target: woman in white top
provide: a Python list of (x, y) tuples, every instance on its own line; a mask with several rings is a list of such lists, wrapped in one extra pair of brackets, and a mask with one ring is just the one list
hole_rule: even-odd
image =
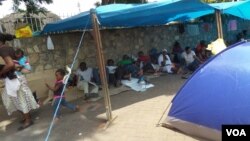
[(167, 53), (167, 49), (163, 49), (162, 52), (162, 53), (158, 58), (158, 64), (160, 67), (160, 68), (163, 72), (172, 73), (177, 72), (178, 68), (176, 67), (175, 66), (171, 61), (170, 58)]

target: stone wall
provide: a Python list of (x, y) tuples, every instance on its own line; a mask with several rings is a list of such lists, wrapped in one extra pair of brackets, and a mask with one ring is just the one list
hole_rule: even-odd
[[(153, 47), (157, 48), (159, 51), (164, 48), (171, 50), (175, 40), (179, 41), (182, 47), (189, 46), (194, 48), (200, 40), (205, 40), (208, 42), (215, 40), (217, 37), (217, 30), (214, 22), (207, 23), (209, 28), (205, 29), (205, 23), (193, 23), (185, 24), (185, 32), (180, 34), (178, 25), (170, 25), (151, 27), (142, 27), (126, 29), (101, 30), (105, 60), (111, 58), (115, 60), (116, 62), (121, 59), (122, 55), (126, 54), (131, 55), (136, 55), (138, 51), (142, 51), (146, 52)], [(27, 75), (31, 89), (37, 92), (40, 97), (45, 95), (47, 93), (47, 89), (45, 88), (44, 81), (49, 81), (52, 85), (53, 83), (55, 69), (64, 67), (71, 64), (82, 33), (74, 32), (75, 33), (70, 33), (51, 35), (55, 48), (54, 50), (47, 50), (47, 36), (37, 37), (15, 40), (11, 45), (24, 49), (30, 59), (31, 64), (33, 68), (33, 72)], [(93, 38), (89, 32), (86, 32), (83, 43), (74, 68), (76, 69), (80, 61), (86, 61), (89, 67), (97, 67), (95, 44)], [(227, 31), (227, 25), (224, 23), (224, 34), (225, 40), (234, 40), (237, 33), (239, 33), (243, 29), (247, 29), (250, 33), (249, 26), (249, 22), (247, 21), (237, 19), (239, 22), (237, 31)], [(195, 35), (189, 33), (193, 31), (188, 31), (188, 25), (198, 25), (199, 34)]]

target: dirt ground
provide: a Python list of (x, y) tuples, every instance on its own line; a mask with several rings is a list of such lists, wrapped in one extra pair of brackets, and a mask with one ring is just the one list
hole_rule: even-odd
[[(82, 112), (73, 112), (62, 107), (62, 119), (58, 122), (55, 125), (50, 136), (49, 141), (111, 141), (115, 140), (124, 141), (177, 141), (197, 140), (193, 138), (162, 127), (156, 127), (156, 125), (163, 114), (166, 116), (165, 110), (168, 105), (180, 87), (181, 87), (185, 80), (180, 78), (178, 75), (165, 75), (160, 77), (152, 79), (149, 81), (156, 86), (144, 92), (127, 91), (116, 95), (111, 96), (111, 100), (113, 115), (116, 118), (110, 126), (106, 130), (102, 129), (105, 125), (105, 116), (106, 116), (103, 99), (101, 99), (95, 102), (85, 102), (82, 97), (70, 102), (80, 105), (83, 110)], [(34, 125), (22, 131), (17, 131), (17, 129), (21, 124), (19, 123), (20, 117), (19, 113), (15, 113), (8, 117), (4, 108), (1, 104), (0, 109), (1, 113), (0, 118), (0, 141), (41, 141), (45, 140), (49, 125), (52, 119), (52, 109), (51, 105), (44, 106), (39, 109), (31, 112), (34, 120)]]

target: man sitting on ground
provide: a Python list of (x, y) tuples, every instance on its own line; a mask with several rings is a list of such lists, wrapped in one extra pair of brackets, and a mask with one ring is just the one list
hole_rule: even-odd
[[(194, 51), (192, 51), (190, 47), (186, 47), (184, 52), (182, 53), (182, 57), (184, 62), (183, 63), (184, 68), (185, 72), (184, 70), (184, 75), (187, 74), (189, 70), (190, 71), (193, 72), (198, 68), (201, 63), (201, 62), (197, 56), (196, 55)], [(183, 78), (187, 78), (184, 76), (183, 76)]]
[[(76, 73), (77, 77), (77, 87), (79, 90), (83, 90), (85, 94), (85, 99), (88, 99), (92, 97), (97, 97), (99, 96), (98, 91), (99, 89), (97, 85), (92, 81), (93, 77), (93, 70), (92, 68), (88, 68), (85, 62), (81, 62), (79, 66), (79, 68)], [(94, 87), (91, 91), (89, 94), (89, 87)]]

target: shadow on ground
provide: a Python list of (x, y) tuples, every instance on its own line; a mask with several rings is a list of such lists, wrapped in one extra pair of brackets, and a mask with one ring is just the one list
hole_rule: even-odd
[[(81, 140), (85, 138), (90, 138), (97, 132), (101, 132), (105, 124), (105, 111), (103, 99), (96, 102), (89, 103), (83, 102), (83, 98), (79, 98), (78, 100), (71, 102), (78, 104), (83, 108), (82, 112), (75, 113), (67, 109), (62, 108), (62, 118), (59, 122), (55, 124), (49, 139), (51, 141), (74, 141)], [(22, 131), (17, 132), (17, 128), (21, 125), (19, 122), (19, 116), (17, 112), (11, 116), (6, 115), (6, 112), (2, 105), (0, 108), (1, 113), (0, 120), (0, 140), (3, 141), (41, 141), (45, 140), (49, 125), (52, 119), (52, 107), (49, 105), (42, 107), (38, 110), (32, 112), (32, 116), (35, 122), (34, 125)], [(145, 92), (141, 92), (129, 91), (119, 94), (111, 96), (112, 110), (116, 110), (132, 104), (156, 97), (164, 95), (174, 95), (185, 81), (177, 75), (164, 75), (164, 76), (153, 79), (149, 81), (156, 86), (153, 88), (149, 89)], [(166, 101), (166, 107), (168, 104)], [(103, 114), (104, 116), (98, 116)]]

